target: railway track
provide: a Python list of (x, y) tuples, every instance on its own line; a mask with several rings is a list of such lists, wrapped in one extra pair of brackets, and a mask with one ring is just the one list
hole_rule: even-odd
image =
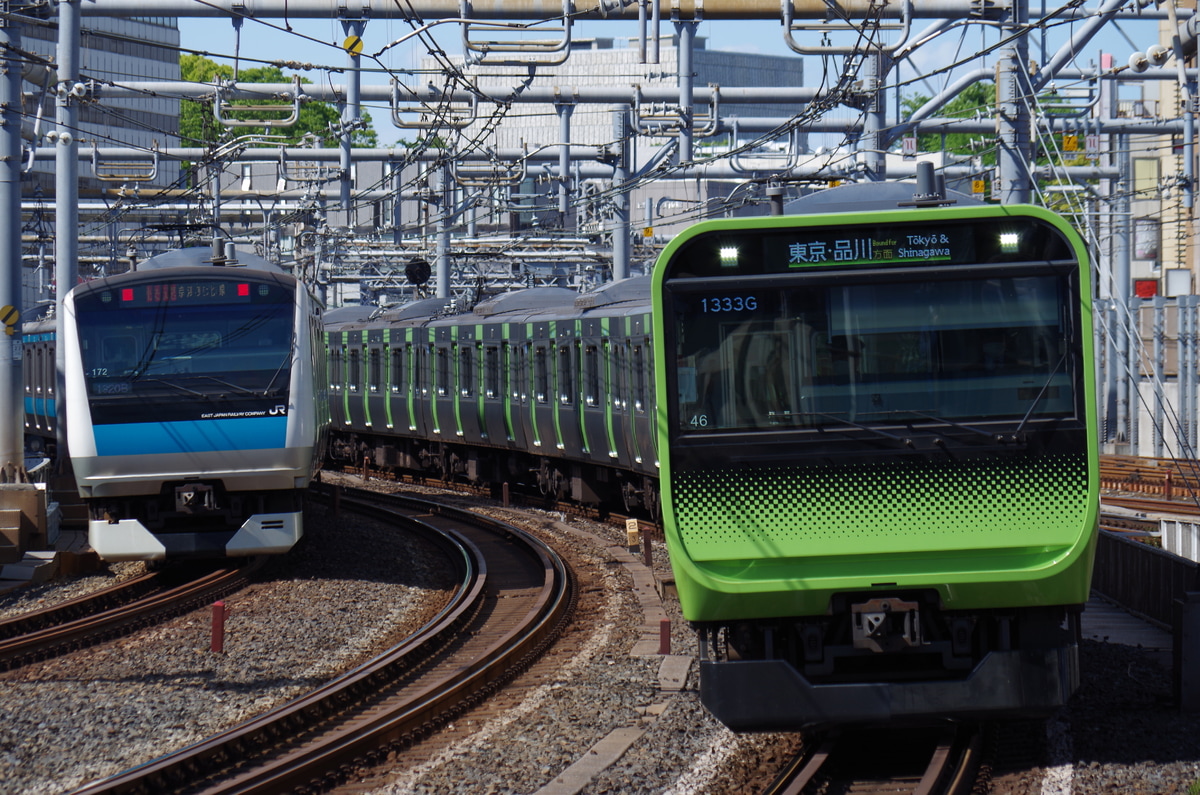
[(913, 795), (965, 795), (973, 789), (980, 761), (983, 732), (981, 727), (956, 724), (936, 728), (868, 729), (829, 734), (804, 748), (763, 795), (808, 795), (812, 793), (853, 793), (860, 795), (907, 793)]
[(136, 577), (119, 584), (54, 606), (32, 611), (0, 621), (0, 670), (7, 670), (116, 638), (201, 607), (211, 601), (240, 589), (266, 562), (268, 558), (255, 558), (243, 565), (198, 571), (193, 566), (177, 566)]
[(457, 592), (440, 614), (411, 637), (376, 658), (325, 684), (318, 690), (199, 743), (76, 791), (80, 794), (165, 792), (243, 793), (311, 792), (323, 790), (353, 776), (355, 770), (384, 758), (391, 748), (411, 744), (463, 709), (477, 703), (534, 660), (567, 624), (575, 599), (572, 576), (560, 559), (539, 541), (514, 527), (466, 512), (407, 497), (360, 492), (336, 493), (339, 508), (404, 525), (430, 536), (460, 571)]

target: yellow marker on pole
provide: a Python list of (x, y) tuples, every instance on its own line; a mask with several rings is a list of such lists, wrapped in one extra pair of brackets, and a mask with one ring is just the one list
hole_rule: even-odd
[(348, 53), (356, 56), (361, 54), (363, 49), (363, 42), (361, 37), (352, 35), (347, 37), (343, 43), (344, 50)]
[(5, 333), (9, 336), (14, 334), (15, 327), (20, 318), (20, 311), (13, 306), (6, 305), (0, 308), (0, 321), (5, 325)]

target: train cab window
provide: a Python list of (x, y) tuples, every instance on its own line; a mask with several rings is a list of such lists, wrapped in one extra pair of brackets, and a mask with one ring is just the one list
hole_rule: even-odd
[[(494, 399), (499, 397), (501, 393), (500, 374), (500, 348), (493, 346), (484, 347), (484, 380), (485, 398)], [(504, 353), (507, 354), (507, 346)]]
[(442, 347), (435, 348), (436, 364), (436, 370), (435, 374), (437, 395), (443, 397), (448, 396), (450, 376), (450, 353), (446, 348)]
[(634, 408), (637, 412), (642, 413), (646, 411), (646, 368), (645, 345), (634, 345), (632, 351), (632, 395)]
[(548, 350), (545, 346), (534, 347), (534, 396), (536, 401), (543, 404), (549, 402), (549, 377)]
[(402, 348), (393, 348), (390, 352), (390, 390), (392, 394), (401, 394), (405, 382), (406, 372), (404, 365), (406, 350)]
[(351, 348), (348, 352), (348, 372), (347, 387), (350, 392), (358, 392), (361, 378), (361, 365), (359, 352), (357, 348)]
[(574, 404), (575, 382), (575, 370), (573, 362), (572, 351), (570, 346), (565, 345), (558, 348), (558, 368), (559, 402), (563, 405), (570, 405)]
[(368, 388), (371, 393), (379, 393), (382, 380), (382, 351), (378, 348), (371, 348), (369, 352), (368, 381)]
[(474, 345), (468, 342), (459, 347), (459, 371), (458, 378), (460, 395), (464, 398), (473, 398), (475, 393), (476, 370)]
[(593, 407), (601, 405), (600, 364), (599, 350), (596, 345), (589, 345), (584, 348), (583, 365), (584, 396), (587, 406)]

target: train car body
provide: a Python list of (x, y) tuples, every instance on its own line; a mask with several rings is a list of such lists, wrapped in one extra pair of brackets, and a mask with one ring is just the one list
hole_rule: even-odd
[[(74, 288), (64, 300), (64, 322), (57, 331), (57, 344), (63, 344), (66, 441), (78, 488), (90, 511), (89, 542), (102, 559), (118, 560), (270, 554), (288, 551), (302, 535), (302, 493), (319, 468), (329, 423), (320, 307), (301, 283), (263, 259), (244, 254), (236, 266), (213, 266), (207, 248), (182, 249), (148, 259), (136, 271), (92, 281)], [(52, 380), (31, 395), (36, 406)]]
[(654, 330), (664, 528), (683, 612), (699, 631), (701, 699), (715, 716), (735, 730), (791, 730), (859, 722), (1043, 714), (1064, 703), (1078, 684), (1078, 616), (1088, 596), (1097, 531), (1098, 487), (1089, 269), (1084, 243), (1061, 218), (1036, 207), (981, 205), (712, 221), (687, 229), (664, 250), (653, 273)]
[(326, 328), (335, 437), (330, 453), (335, 459), (385, 469), (401, 469), (482, 483), (529, 483), (548, 495), (592, 504), (620, 498), (627, 506), (653, 506), (657, 492), (653, 485), (657, 475), (650, 350), (649, 278), (625, 280), (584, 296), (563, 288), (543, 287), (508, 293), (482, 303), (469, 312), (447, 314), (444, 300), (429, 299), (366, 318), (349, 313), (345, 320), (332, 317)]

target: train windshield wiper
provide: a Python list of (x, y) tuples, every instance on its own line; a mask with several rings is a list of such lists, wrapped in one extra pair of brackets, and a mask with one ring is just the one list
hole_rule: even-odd
[(207, 374), (196, 374), (196, 377), (208, 379), (228, 388), (241, 395), (252, 396), (260, 396), (256, 391), (240, 386)]
[(160, 384), (180, 391), (193, 396), (207, 399), (211, 396), (201, 392), (190, 389), (174, 382), (162, 379), (152, 378), (134, 378), (133, 380), (143, 383), (149, 383)]
[(998, 435), (994, 433), (978, 428), (960, 423), (950, 419), (920, 411), (908, 409), (888, 413), (895, 414), (904, 414), (916, 416), (953, 427), (980, 436), (984, 437), (992, 441), (998, 441)]
[(1050, 387), (1059, 370), (1068, 357), (1065, 352), (1060, 358), (1048, 376), (1046, 381), (1032, 401), (1026, 413), (1012, 435), (1018, 438), (1031, 417), (1034, 411)]
[[(875, 435), (883, 437), (910, 448), (915, 447), (912, 438), (902, 437), (883, 430), (854, 422), (834, 415), (817, 412), (802, 412), (809, 416), (820, 417), (854, 429), (862, 430)], [(825, 426), (816, 426), (820, 430), (844, 430), (836, 428), (829, 428)]]
[(276, 380), (290, 361), (290, 355), (286, 355), (261, 394), (263, 397), (270, 395)]

